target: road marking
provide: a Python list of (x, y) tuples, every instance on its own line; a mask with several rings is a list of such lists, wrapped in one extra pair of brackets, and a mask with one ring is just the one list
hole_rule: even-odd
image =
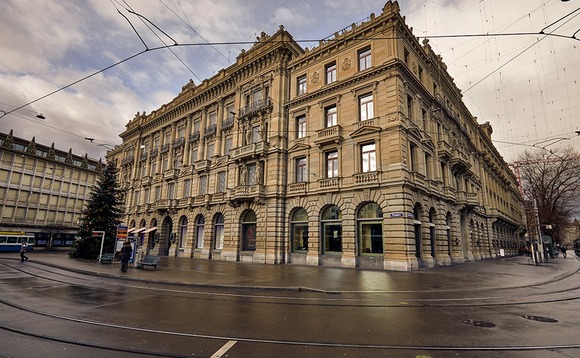
[(237, 343), (237, 341), (230, 340), (209, 358), (219, 358), (223, 356), (223, 354), (227, 352), (233, 345)]

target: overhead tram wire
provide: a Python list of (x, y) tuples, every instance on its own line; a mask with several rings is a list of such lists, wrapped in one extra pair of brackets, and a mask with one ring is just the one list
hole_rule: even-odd
[[(204, 41), (208, 44), (210, 44), (213, 49), (230, 64), (232, 63), (230, 60), (208, 41), (198, 32), (193, 28), (189, 22), (189, 18), (188, 20), (186, 16), (187, 22), (183, 19), (172, 9), (161, 0), (158, 0), (170, 11), (180, 20), (184, 23), (198, 36)], [(181, 5), (178, 1), (180, 7), (181, 9)], [(183, 13), (183, 8), (182, 11)], [(185, 16), (185, 11), (184, 14)]]
[[(62, 91), (88, 79), (146, 53), (164, 49), (171, 49), (172, 47), (205, 46), (234, 45), (253, 45), (257, 41), (228, 41), (226, 42), (200, 43), (178, 43), (149, 48), (136, 53), (114, 63), (106, 67), (72, 82), (33, 100), (19, 106), (0, 115), (1, 118), (18, 110), (35, 103), (52, 95)], [(495, 36), (499, 37), (516, 36), (531, 36), (540, 34), (535, 32), (523, 32), (519, 33), (492, 33), (470, 34), (437, 35), (429, 36), (419, 36), (418, 39), (443, 38), (476, 37), (491, 37)], [(306, 43), (319, 42), (319, 39), (304, 39), (302, 40), (283, 40), (277, 42), (284, 43), (292, 41), (298, 43)], [(544, 36), (553, 36), (580, 41), (580, 39), (563, 35), (551, 33), (545, 33)], [(373, 37), (373, 39), (388, 40), (403, 39), (396, 36), (387, 36), (385, 37)], [(358, 38), (355, 40), (364, 41), (369, 38)], [(326, 41), (339, 41), (336, 39), (329, 39)]]
[[(124, 0), (121, 1), (128, 7), (124, 7), (126, 11), (138, 17), (143, 23), (163, 44), (167, 46), (167, 45), (156, 32), (152, 30), (150, 26), (144, 21), (146, 21), (174, 42), (173, 46), (178, 45), (177, 41), (170, 36), (160, 28), (144, 16), (134, 11), (130, 5)], [(185, 62), (168, 46), (169, 51), (173, 54), (196, 79), (201, 82), (201, 80)], [(124, 16), (131, 25), (141, 40), (143, 41), (132, 24), (128, 18)], [(143, 42), (146, 48), (148, 46)], [(115, 0), (117, 3), (119, 1)], [(121, 4), (118, 5), (122, 6)]]

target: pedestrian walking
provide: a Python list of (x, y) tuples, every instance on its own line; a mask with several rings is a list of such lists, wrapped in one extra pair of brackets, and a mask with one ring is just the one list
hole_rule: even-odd
[(566, 258), (566, 255), (567, 249), (565, 245), (562, 245), (561, 247), (561, 251), (563, 258)]
[(131, 257), (132, 251), (132, 247), (129, 241), (126, 241), (121, 249), (121, 270), (122, 272), (126, 272), (128, 267), (128, 263)]
[(20, 252), (21, 262), (27, 261), (28, 259), (28, 258), (25, 254), (27, 251), (28, 247), (27, 242), (23, 242), (21, 247)]

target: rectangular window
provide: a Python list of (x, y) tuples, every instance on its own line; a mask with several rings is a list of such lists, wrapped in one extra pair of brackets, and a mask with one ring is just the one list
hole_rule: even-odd
[(138, 190), (134, 192), (134, 205), (139, 205), (140, 203), (140, 193)]
[(207, 159), (209, 159), (214, 156), (214, 150), (215, 146), (212, 142), (211, 144), (208, 144), (207, 153)]
[(431, 164), (431, 156), (427, 153), (425, 153), (425, 175), (427, 179), (431, 179), (432, 175)]
[(150, 190), (149, 188), (145, 188), (144, 193), (144, 203), (146, 204), (150, 203)]
[(415, 145), (414, 144), (410, 144), (409, 151), (409, 169), (416, 172), (417, 170), (416, 165), (417, 167), (416, 157), (416, 153), (415, 155), (416, 150), (417, 150)]
[(156, 202), (160, 200), (161, 196), (161, 188), (162, 187), (159, 186), (155, 187), (155, 200)]
[(336, 64), (335, 62), (332, 63), (325, 66), (326, 80), (326, 84), (330, 84), (336, 81), (337, 77)]
[(334, 106), (327, 107), (325, 110), (325, 125), (327, 128), (332, 127), (337, 125), (337, 110), (336, 105), (332, 105)]
[(374, 118), (374, 108), (373, 97), (372, 93), (367, 95), (361, 96), (359, 99), (360, 117), (360, 121), (363, 121)]
[(370, 144), (362, 145), (361, 149), (362, 159), (361, 157), (362, 169), (363, 173), (376, 171), (376, 148), (374, 143)]
[(306, 75), (304, 75), (297, 78), (297, 95), (301, 95), (306, 93), (307, 87), (307, 79)]
[(257, 143), (261, 141), (260, 133), (260, 129), (259, 126), (254, 126), (253, 128), (252, 126), (251, 137), (252, 143)]
[(225, 139), (224, 150), (224, 155), (229, 155), (230, 152), (232, 148), (233, 144), (233, 139), (232, 137), (228, 137)]
[(192, 164), (193, 163), (198, 160), (198, 150), (195, 146), (191, 151), (191, 156), (190, 160)]
[(217, 113), (216, 111), (212, 111), (214, 112), (209, 113), (209, 122), (208, 126), (215, 125), (216, 125), (217, 121)]
[(167, 199), (174, 199), (174, 190), (175, 184), (173, 183), (169, 183), (168, 186)]
[(163, 171), (167, 170), (169, 167), (169, 160), (167, 155), (164, 155), (162, 159), (162, 165)]
[(413, 120), (413, 99), (411, 95), (407, 95), (407, 108), (408, 114), (407, 114), (409, 119), (412, 120)]
[(298, 183), (307, 181), (307, 174), (306, 159), (307, 158), (304, 157), (296, 159), (296, 182)]
[(256, 164), (252, 164), (247, 166), (247, 176), (248, 174), (247, 181), (248, 185), (253, 185), (257, 184), (256, 177)]
[(185, 136), (185, 125), (184, 127), (183, 125), (179, 127), (177, 133), (177, 137), (180, 138), (184, 138)]
[(152, 175), (156, 174), (157, 170), (157, 161), (155, 157), (153, 160), (152, 158), (151, 165), (151, 175)]
[(190, 179), (186, 179), (184, 182), (183, 194), (182, 197), (186, 198), (190, 197), (191, 184), (191, 180)]
[(203, 175), (204, 176), (200, 176), (199, 183), (199, 195), (203, 195), (207, 194), (207, 176)]
[(326, 160), (327, 178), (339, 177), (338, 176), (338, 153), (337, 151), (334, 151), (326, 153)]
[(302, 138), (306, 137), (306, 119), (305, 115), (301, 115), (301, 116), (296, 117), (296, 138)]
[(226, 190), (226, 172), (224, 171), (220, 172), (218, 172), (218, 183), (217, 192), (222, 193), (224, 193)]
[(371, 48), (369, 47), (359, 51), (358, 55), (359, 61), (359, 71), (362, 71), (366, 69), (371, 67)]
[(201, 126), (201, 121), (198, 119), (197, 118), (194, 122), (193, 127), (193, 133), (195, 133), (200, 132)]
[(409, 63), (409, 53), (407, 49), (405, 47), (403, 57), (404, 62), (408, 67)]

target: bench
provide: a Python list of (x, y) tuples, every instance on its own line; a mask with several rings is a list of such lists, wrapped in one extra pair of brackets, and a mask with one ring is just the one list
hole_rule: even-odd
[(153, 266), (155, 269), (155, 271), (157, 266), (160, 262), (160, 257), (155, 256), (151, 256), (147, 255), (142, 260), (137, 263), (137, 268), (139, 268), (143, 269), (145, 265), (146, 266)]
[(112, 263), (114, 258), (114, 254), (112, 253), (106, 253), (99, 256), (99, 259), (100, 263), (106, 263), (104, 262)]

